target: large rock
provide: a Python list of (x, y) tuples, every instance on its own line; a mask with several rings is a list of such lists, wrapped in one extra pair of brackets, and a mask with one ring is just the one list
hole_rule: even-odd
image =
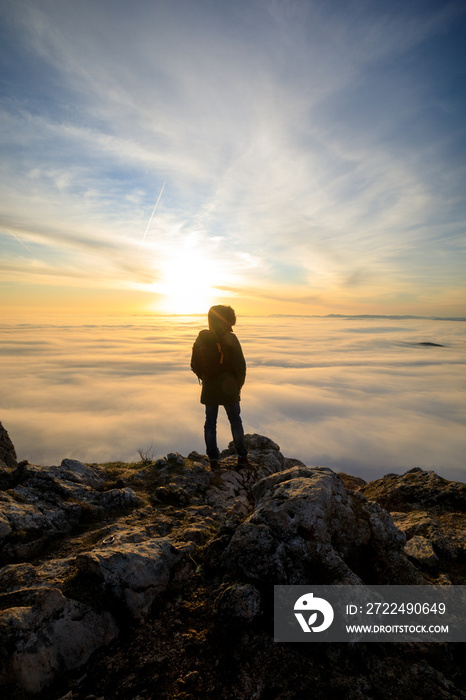
[(402, 552), (406, 541), (405, 536), (396, 528), (390, 515), (375, 504), (368, 501), (360, 494), (346, 491), (340, 478), (329, 468), (298, 466), (262, 479), (253, 488), (256, 506), (252, 515), (238, 527), (222, 557), (223, 564), (228, 571), (241, 578), (254, 583), (265, 583), (272, 581), (277, 584), (334, 583), (357, 584), (363, 581), (375, 583), (417, 583), (425, 581)]
[(433, 471), (426, 471), (419, 468), (414, 468), (402, 475), (390, 474), (371, 482), (361, 488), (361, 492), (369, 499), (375, 501), (388, 511), (406, 512), (415, 510), (424, 511), (428, 508), (441, 512), (466, 512), (466, 484), (459, 482), (449, 481), (439, 476)]
[(432, 543), (426, 538), (420, 535), (416, 535), (408, 541), (404, 549), (405, 553), (416, 563), (424, 567), (434, 567), (438, 564), (439, 560), (434, 550)]
[(57, 478), (64, 480), (86, 485), (98, 490), (102, 490), (105, 484), (105, 480), (99, 474), (95, 469), (82, 463), (78, 460), (70, 459), (63, 459), (59, 468), (51, 468), (51, 473), (55, 474)]
[(437, 555), (444, 560), (466, 559), (466, 514), (457, 514), (453, 517), (441, 514), (434, 517), (426, 511), (411, 511), (407, 513), (399, 512), (391, 512), (392, 517), (397, 527), (405, 533), (408, 541), (417, 536), (425, 538), (431, 542)]
[(9, 436), (8, 432), (3, 426), (0, 421), (0, 461), (4, 463), (7, 467), (12, 468), (17, 468), (17, 457), (16, 453), (15, 448)]
[(81, 573), (94, 575), (100, 581), (105, 593), (120, 602), (133, 618), (142, 618), (148, 613), (155, 599), (168, 587), (172, 567), (179, 558), (178, 551), (167, 538), (138, 541), (143, 537), (137, 530), (135, 532), (120, 533), (117, 537), (108, 537), (108, 544), (78, 556), (76, 562), (78, 569)]
[(218, 619), (221, 623), (238, 622), (243, 625), (252, 622), (259, 614), (261, 610), (261, 595), (258, 589), (251, 584), (233, 584), (222, 591), (215, 602), (214, 611)]
[(44, 495), (40, 497), (36, 490), (20, 486), (7, 493), (0, 492), (0, 505), (2, 513), (13, 535), (10, 539), (10, 544), (41, 539), (42, 537), (57, 534), (66, 534), (79, 522), (81, 511), (79, 504)]
[(109, 612), (97, 613), (85, 604), (65, 598), (59, 589), (49, 589), (41, 592), (33, 606), (11, 608), (0, 613), (0, 632), (2, 640), (2, 651), (0, 677), (0, 683), (16, 683), (27, 692), (34, 693), (41, 691), (56, 675), (78, 667), (85, 663), (94, 651), (112, 640), (118, 633), (118, 627)]
[(22, 605), (29, 605), (35, 603), (38, 595), (43, 589), (56, 588), (62, 588), (67, 580), (75, 574), (75, 555), (63, 558), (51, 559), (39, 564), (23, 563), (6, 565), (0, 569), (0, 606), (5, 607), (9, 601), (14, 606), (20, 600)]
[[(255, 433), (253, 434), (245, 434), (245, 441), (249, 452), (257, 452), (280, 451), (279, 445), (267, 437)], [(228, 445), (231, 450), (234, 446), (234, 441)]]
[(0, 548), (3, 561), (20, 560), (36, 555), (50, 538), (69, 534), (83, 519), (102, 517), (116, 511), (124, 511), (140, 504), (140, 499), (133, 490), (128, 487), (111, 489), (104, 492), (105, 480), (93, 469), (76, 460), (63, 460), (61, 466), (43, 467), (32, 465), (18, 467), (11, 477), (15, 480), (8, 491), (0, 491)]
[[(266, 437), (258, 434), (245, 434), (245, 440), (248, 451), (248, 460), (254, 464), (254, 470), (255, 480), (263, 476), (274, 473), (288, 467), (292, 466), (280, 451), (280, 448), (278, 444)], [(234, 455), (236, 459), (236, 452), (234, 442), (230, 442), (228, 448), (224, 453), (226, 455)], [(293, 459), (293, 463), (297, 462)]]
[(368, 498), (390, 511), (398, 528), (406, 534), (407, 540), (405, 552), (416, 566), (425, 572), (430, 581), (441, 584), (448, 583), (460, 584), (464, 582), (466, 574), (466, 485), (459, 482), (449, 481), (430, 471), (414, 468), (402, 475), (390, 474), (361, 487), (360, 491)]
[(237, 464), (237, 457), (234, 442), (230, 442), (228, 448), (222, 452), (220, 462), (220, 471), (212, 481), (210, 488), (206, 491), (206, 502), (226, 513), (239, 513), (245, 515), (251, 511), (251, 490), (253, 486), (259, 479), (285, 470), (296, 465), (305, 466), (298, 460), (285, 458), (278, 445), (267, 437), (256, 434), (246, 434), (245, 439), (248, 450), (249, 467), (238, 469)]

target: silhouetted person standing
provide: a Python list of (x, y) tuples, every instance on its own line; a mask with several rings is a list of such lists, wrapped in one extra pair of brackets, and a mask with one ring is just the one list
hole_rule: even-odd
[(246, 364), (239, 340), (231, 330), (236, 321), (235, 311), (229, 306), (218, 305), (210, 308), (208, 315), (209, 330), (201, 331), (193, 346), (191, 368), (202, 382), (201, 403), (205, 405), (205, 419), (204, 432), (207, 453), (212, 469), (218, 468), (219, 451), (217, 444), (217, 422), (219, 405), (223, 405), (228, 417), (238, 457), (238, 468), (248, 464), (246, 447), (240, 409), (240, 393), (246, 377)]

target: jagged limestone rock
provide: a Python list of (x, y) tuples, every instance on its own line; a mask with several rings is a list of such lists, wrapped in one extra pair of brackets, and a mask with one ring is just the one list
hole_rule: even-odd
[(52, 537), (67, 535), (80, 523), (83, 515), (97, 517), (116, 511), (131, 508), (139, 504), (140, 499), (133, 490), (128, 487), (110, 489), (104, 492), (105, 481), (96, 471), (75, 460), (63, 460), (61, 467), (40, 467), (33, 465), (19, 467), (13, 475), (16, 484), (6, 492), (0, 490), (0, 557), (4, 560), (24, 559), (37, 554), (46, 542)]
[(431, 516), (427, 511), (411, 511), (407, 513), (391, 512), (392, 517), (397, 527), (405, 533), (408, 541), (415, 536), (422, 536), (431, 541), (438, 556), (445, 560), (453, 560), (466, 557), (466, 531), (464, 524), (466, 517), (462, 519), (459, 513), (454, 519), (446, 518), (442, 515), (435, 517)]
[(433, 548), (432, 542), (426, 538), (420, 535), (416, 535), (408, 541), (404, 548), (405, 553), (416, 563), (423, 567), (432, 567), (438, 564), (439, 560)]
[(444, 479), (433, 471), (426, 471), (419, 468), (414, 468), (402, 475), (390, 474), (371, 482), (361, 488), (361, 492), (369, 499), (375, 501), (388, 511), (408, 512), (413, 510), (424, 511), (428, 508), (433, 508), (439, 512), (466, 512), (466, 484)]
[(57, 478), (87, 485), (98, 491), (103, 489), (105, 485), (105, 480), (98, 473), (95, 469), (82, 463), (78, 460), (70, 459), (63, 459), (60, 467), (55, 470)]
[(97, 613), (85, 604), (65, 598), (57, 588), (44, 590), (38, 597), (34, 605), (30, 607), (16, 607), (0, 612), (0, 631), (4, 650), (12, 652), (11, 658), (7, 658), (0, 673), (0, 681), (16, 683), (29, 693), (37, 693), (54, 678), (57, 673), (79, 667), (86, 662), (95, 650), (108, 643), (118, 634), (118, 627), (109, 612)]
[[(270, 587), (275, 583), (463, 583), (464, 528), (461, 514), (444, 509), (449, 497), (462, 491), (445, 487), (445, 480), (416, 472), (405, 478), (393, 475), (385, 479), (381, 493), (388, 494), (387, 485), (410, 487), (398, 490), (398, 501), (404, 505), (393, 517), (376, 502), (368, 500), (361, 491), (374, 486), (343, 474), (341, 480), (330, 468), (305, 466), (302, 462), (284, 457), (276, 443), (261, 435), (247, 435), (250, 467), (238, 470), (233, 444), (222, 455), (218, 472), (210, 471), (208, 458), (192, 451), (187, 459), (175, 452), (150, 465), (90, 466), (73, 459), (54, 467), (27, 465), (7, 469), (0, 481), (0, 544), (6, 565), (0, 569), (2, 651), (0, 682), (17, 682), (24, 688), (42, 688), (88, 660), (80, 641), (89, 645), (88, 654), (114, 637), (117, 624), (109, 611), (127, 612), (142, 630), (152, 633), (152, 622), (169, 627), (163, 652), (153, 650), (159, 631), (140, 655), (147, 656), (152, 683), (154, 655), (178, 660), (190, 644), (208, 658), (207, 675), (217, 672), (211, 662), (219, 647), (209, 648), (208, 624), (220, 634), (214, 645), (221, 644), (224, 624), (232, 634), (241, 633), (241, 642), (234, 652), (243, 671), (234, 689), (246, 700), (259, 686), (272, 695), (279, 686), (286, 695), (291, 687), (280, 669), (295, 657), (290, 649), (279, 649), (268, 636)], [(373, 693), (372, 681), (356, 676), (346, 679), (346, 670), (354, 666), (347, 652), (328, 646), (329, 668), (347, 666), (332, 682), (347, 697)], [(427, 538), (439, 560), (432, 566), (412, 556), (416, 537)], [(185, 613), (195, 626), (196, 610), (201, 610), (202, 630), (182, 629)], [(187, 692), (191, 672), (184, 672), (175, 692)], [(82, 674), (89, 674), (87, 695), (94, 694), (92, 671), (94, 659)], [(428, 686), (433, 698), (445, 679), (440, 676)], [(165, 682), (166, 662), (154, 661)], [(429, 503), (422, 511), (406, 511), (406, 507)], [(404, 671), (417, 682), (417, 677), (408, 662)], [(416, 479), (425, 484), (416, 498)], [(111, 648), (124, 652), (126, 642)], [(261, 663), (269, 668), (259, 679)], [(232, 659), (225, 639), (225, 658)], [(371, 659), (371, 671), (377, 672), (377, 662)], [(112, 697), (112, 689), (98, 695)], [(257, 652), (262, 653), (260, 664), (255, 662)], [(403, 550), (407, 537), (409, 558)], [(112, 678), (105, 665), (103, 677)], [(39, 550), (53, 540), (53, 547)], [(310, 687), (303, 684), (303, 698)]]
[[(346, 491), (341, 480), (331, 469), (323, 467), (296, 467), (259, 480), (252, 490), (257, 503), (252, 514), (237, 529), (223, 555), (223, 564), (229, 572), (254, 583), (262, 583), (272, 580), (278, 584), (331, 583), (359, 584), (364, 579), (367, 569), (371, 578), (376, 577), (379, 583), (419, 582), (422, 578), (401, 553), (406, 538), (395, 526), (389, 514), (360, 495)], [(361, 566), (361, 552), (367, 552), (367, 561)]]
[(139, 541), (138, 533), (120, 533), (116, 538), (110, 537), (109, 544), (78, 556), (75, 564), (81, 573), (92, 574), (100, 580), (105, 591), (122, 603), (133, 618), (142, 618), (147, 614), (158, 595), (165, 591), (169, 583), (171, 570), (174, 564), (179, 558), (179, 553), (169, 540), (165, 538)]
[(16, 453), (15, 448), (11, 440), (7, 430), (3, 426), (0, 421), (0, 461), (4, 463), (8, 468), (17, 468), (17, 457)]

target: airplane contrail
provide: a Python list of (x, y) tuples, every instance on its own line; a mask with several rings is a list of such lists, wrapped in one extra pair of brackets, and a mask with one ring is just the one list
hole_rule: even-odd
[(10, 230), (8, 229), (4, 229), (4, 230), (17, 240), (24, 248), (30, 252), (31, 252), (27, 245), (22, 242), (19, 237)]
[(152, 212), (149, 222), (144, 233), (143, 238), (141, 242), (140, 247), (142, 247), (144, 243), (146, 236), (147, 232), (149, 229), (154, 215), (158, 205), (164, 189), (166, 182), (164, 182), (157, 200)]

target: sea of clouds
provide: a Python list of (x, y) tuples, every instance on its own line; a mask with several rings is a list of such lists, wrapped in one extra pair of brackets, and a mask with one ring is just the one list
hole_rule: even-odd
[[(243, 347), (249, 369), (242, 397), (242, 414), (246, 432), (264, 434), (276, 441), (286, 456), (372, 479), (390, 472), (402, 473), (415, 466), (432, 469), (446, 478), (465, 481), (466, 430), (465, 374), (466, 321), (392, 318), (241, 317), (235, 329)], [(12, 322), (1, 326), (2, 388), (0, 418), (17, 448), (18, 458), (41, 464), (57, 464), (66, 456), (88, 462), (139, 461), (138, 449), (160, 458), (175, 450), (185, 456), (194, 449), (204, 454), (203, 430), (204, 408), (199, 402), (200, 388), (189, 366), (192, 346), (198, 331), (206, 325), (203, 317), (157, 317), (107, 318), (90, 324), (70, 319), (37, 324)], [(219, 414), (219, 446), (222, 450), (232, 438), (224, 411)], [(439, 347), (419, 343), (438, 343)]]

